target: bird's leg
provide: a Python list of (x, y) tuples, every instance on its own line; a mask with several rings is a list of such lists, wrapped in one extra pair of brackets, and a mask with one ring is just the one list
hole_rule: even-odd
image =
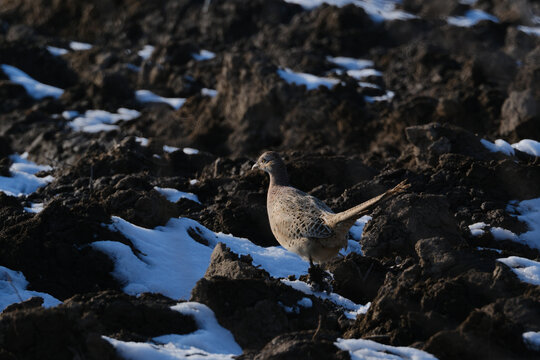
[(329, 282), (329, 276), (325, 272), (320, 265), (314, 264), (311, 257), (309, 258), (310, 264), (308, 271), (308, 281), (312, 286), (314, 290), (319, 292), (324, 291), (330, 294), (332, 288)]

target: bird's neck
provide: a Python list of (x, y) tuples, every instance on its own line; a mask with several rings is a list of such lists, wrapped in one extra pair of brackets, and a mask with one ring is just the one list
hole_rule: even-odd
[(270, 173), (270, 186), (288, 186), (289, 184), (289, 180), (287, 172), (285, 168), (286, 167), (279, 167)]

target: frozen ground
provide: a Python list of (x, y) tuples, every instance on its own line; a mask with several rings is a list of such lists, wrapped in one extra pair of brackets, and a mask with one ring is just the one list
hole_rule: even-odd
[(10, 167), (10, 177), (0, 176), (0, 191), (12, 196), (21, 196), (28, 195), (36, 191), (40, 187), (44, 186), (55, 179), (50, 175), (43, 177), (38, 177), (35, 174), (41, 171), (48, 171), (52, 169), (49, 165), (38, 165), (26, 159), (27, 154), (20, 155), (15, 154), (10, 156), (12, 163)]
[(4, 73), (8, 76), (11, 81), (24, 87), (28, 94), (35, 99), (41, 99), (47, 97), (59, 98), (63, 94), (64, 90), (53, 86), (41, 83), (31, 77), (27, 74), (21, 70), (13, 66), (5, 64), (1, 64), (0, 67)]
[(71, 116), (75, 115), (75, 118), (67, 124), (75, 131), (80, 131), (90, 133), (95, 133), (103, 131), (109, 131), (118, 130), (119, 126), (115, 124), (121, 121), (129, 121), (135, 119), (140, 116), (140, 112), (131, 109), (119, 108), (115, 114), (104, 110), (87, 110), (84, 114), (72, 113), (66, 115)]
[(173, 109), (177, 110), (185, 103), (186, 99), (184, 98), (168, 98), (160, 96), (148, 90), (137, 90), (135, 93), (137, 101), (144, 103), (152, 102), (157, 103), (164, 103), (170, 105)]
[(230, 332), (219, 325), (211, 309), (203, 304), (192, 302), (186, 302), (173, 305), (172, 309), (184, 314), (192, 316), (196, 322), (198, 330), (192, 333), (183, 335), (174, 334), (164, 335), (153, 338), (151, 342), (144, 343), (140, 342), (127, 342), (105, 337), (124, 358), (134, 360), (145, 360), (149, 359), (156, 360), (181, 359), (218, 360), (233, 359), (233, 356), (242, 354), (242, 350)]
[(40, 297), (44, 299), (43, 306), (46, 307), (51, 307), (59, 305), (62, 302), (48, 294), (40, 292), (27, 290), (28, 282), (25, 277), (21, 272), (14, 271), (0, 265), (0, 312), (4, 310), (9, 305), (27, 300), (33, 297)]
[(348, 351), (352, 360), (438, 360), (434, 356), (426, 352), (410, 347), (397, 347), (381, 344), (374, 341), (361, 339), (337, 339), (335, 345), (342, 350)]

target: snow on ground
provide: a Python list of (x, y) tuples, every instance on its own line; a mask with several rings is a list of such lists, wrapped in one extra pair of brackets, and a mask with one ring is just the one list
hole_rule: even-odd
[(212, 310), (203, 304), (192, 302), (185, 302), (176, 305), (170, 308), (183, 314), (192, 316), (194, 318), (198, 328), (195, 332), (188, 334), (181, 335), (173, 334), (160, 336), (152, 339), (154, 343), (148, 343), (126, 342), (106, 337), (102, 337), (113, 345), (120, 355), (126, 359), (135, 360), (157, 359), (161, 360), (170, 359), (199, 359), (211, 360), (232, 359), (233, 356), (242, 354), (242, 350), (233, 337), (232, 333), (219, 325)]
[(53, 46), (46, 46), (47, 49), (51, 54), (55, 56), (59, 56), (67, 54), (69, 52), (67, 49), (55, 47)]
[(79, 51), (88, 50), (92, 48), (92, 45), (87, 43), (74, 41), (71, 41), (69, 45), (71, 49), (75, 51)]
[(479, 222), (468, 226), (472, 236), (478, 237), (484, 234), (486, 230), (484, 229), (489, 228), (490, 232), (495, 240), (510, 240), (519, 242), (519, 236), (509, 230), (499, 227), (491, 227), (490, 225), (483, 222)]
[(108, 131), (117, 130), (120, 128), (115, 124), (121, 121), (129, 121), (138, 117), (142, 114), (137, 111), (124, 108), (119, 108), (116, 113), (112, 113), (102, 110), (88, 110), (82, 115), (76, 115), (74, 119), (67, 124), (75, 131), (80, 131), (90, 133), (96, 133), (102, 131)]
[(472, 9), (467, 11), (463, 16), (458, 16), (448, 17), (447, 22), (452, 25), (462, 27), (468, 27), (476, 25), (480, 21), (488, 20), (497, 23), (499, 22), (498, 18), (484, 11), (476, 9)]
[(176, 110), (177, 110), (185, 103), (186, 99), (184, 98), (168, 98), (162, 97), (148, 90), (137, 90), (135, 94), (137, 101), (144, 103), (151, 102), (156, 103), (165, 103), (169, 105)]
[(206, 50), (202, 49), (197, 55), (197, 53), (193, 53), (192, 56), (195, 60), (200, 61), (208, 60), (212, 59), (216, 56), (213, 52)]
[[(185, 147), (181, 149), (187, 155), (194, 155), (199, 153), (199, 150), (197, 149), (192, 148), (188, 147)], [(172, 146), (164, 145), (163, 147), (163, 151), (170, 153), (180, 150), (180, 148)], [(144, 138), (140, 138), (138, 139), (142, 139)], [(143, 145), (141, 146), (145, 146), (147, 145)], [(137, 141), (141, 142), (138, 140), (137, 140)]]
[(347, 249), (342, 249), (339, 253), (344, 256), (351, 253), (357, 253), (363, 255), (361, 248), (360, 240), (361, 240), (363, 232), (365, 226), (372, 218), (371, 216), (365, 215), (358, 219), (353, 225), (349, 231), (349, 234), (352, 239), (349, 239)]
[(534, 351), (540, 351), (540, 332), (529, 331), (531, 332), (526, 332), (521, 335), (526, 346), (526, 347)]
[(513, 156), (515, 152), (513, 147), (507, 142), (501, 139), (499, 139), (495, 140), (495, 144), (487, 140), (483, 139), (479, 140), (484, 146), (486, 148), (492, 152), (501, 152), (509, 156)]
[(473, 236), (479, 236), (484, 234), (486, 232), (483, 230), (486, 226), (490, 226), (489, 225), (483, 222), (479, 222), (468, 226), (470, 231)]
[(172, 146), (164, 145), (163, 147), (163, 151), (170, 153), (180, 150), (180, 148)]
[(480, 251), (492, 251), (496, 252), (500, 254), (502, 253), (502, 250), (494, 248), (480, 247), (475, 248)]
[(365, 101), (369, 103), (377, 102), (382, 101), (390, 101), (394, 98), (395, 94), (393, 91), (391, 91), (387, 90), (385, 94), (380, 96), (364, 96)]
[(184, 153), (188, 155), (194, 155), (199, 153), (199, 150), (197, 149), (192, 148), (188, 147), (184, 147), (183, 150)]
[(214, 89), (204, 88), (202, 89), (201, 90), (201, 94), (205, 96), (213, 97), (217, 96), (217, 90)]
[(511, 156), (515, 154), (514, 149), (530, 154), (530, 155), (540, 157), (540, 142), (534, 140), (528, 139), (524, 139), (516, 143), (510, 145), (509, 143), (501, 139), (496, 139), (494, 144), (489, 141), (481, 138), (481, 143), (489, 150), (492, 152), (501, 152), (507, 155)]
[(517, 28), (518, 30), (531, 35), (540, 36), (540, 27), (521, 26), (518, 26)]
[(151, 45), (145, 45), (142, 49), (137, 52), (138, 56), (142, 58), (143, 60), (147, 60), (152, 54), (155, 49), (155, 47)]
[(380, 22), (386, 20), (403, 20), (417, 18), (414, 15), (400, 10), (396, 10), (396, 4), (401, 3), (401, 0), (285, 0), (286, 2), (293, 3), (300, 5), (306, 10), (310, 10), (322, 5), (324, 3), (338, 7), (342, 7), (349, 4), (353, 4), (364, 9), (374, 22)]
[(32, 297), (42, 297), (44, 301), (43, 304), (44, 307), (51, 307), (59, 305), (62, 302), (48, 294), (35, 291), (30, 291), (26, 290), (28, 283), (24, 275), (20, 272), (14, 271), (0, 265), (0, 312), (4, 310), (9, 305), (27, 300)]
[(372, 67), (374, 66), (374, 62), (370, 60), (364, 59), (359, 59), (347, 57), (335, 57), (327, 56), (327, 60), (335, 64), (348, 70), (359, 70)]
[(540, 262), (539, 262), (524, 258), (515, 256), (511, 256), (507, 258), (500, 258), (496, 260), (501, 262), (510, 267), (520, 280), (534, 285), (540, 285)]
[[(172, 218), (166, 225), (150, 229), (143, 228), (130, 223), (118, 217), (113, 217), (110, 229), (120, 232), (132, 241), (133, 245), (139, 252), (136, 256), (129, 246), (115, 241), (99, 241), (92, 243), (93, 247), (106, 253), (114, 260), (115, 264), (113, 275), (123, 283), (125, 292), (132, 295), (137, 295), (143, 292), (158, 292), (175, 299), (184, 298), (189, 298), (191, 290), (199, 279), (204, 276), (210, 261), (210, 256), (214, 246), (219, 242), (225, 243), (234, 252), (241, 255), (251, 255), (255, 266), (259, 265), (275, 277), (285, 277), (289, 275), (299, 276), (307, 273), (309, 264), (297, 255), (286, 250), (281, 247), (260, 247), (245, 239), (213, 232), (193, 220), (185, 218)], [(191, 236), (189, 232), (195, 232), (208, 241), (209, 245), (204, 245), (198, 242)]]
[(519, 143), (512, 144), (512, 147), (518, 150), (529, 154), (535, 156), (540, 157), (540, 142), (534, 140), (528, 139), (524, 139), (518, 142)]
[(378, 360), (437, 360), (437, 358), (430, 354), (421, 350), (410, 347), (397, 347), (381, 344), (374, 341), (362, 339), (344, 339), (338, 338), (334, 345), (340, 349), (349, 352), (353, 360), (367, 359)]
[(24, 207), (24, 209), (26, 212), (33, 213), (40, 213), (44, 208), (44, 204), (42, 203), (30, 203), (30, 207)]
[(165, 197), (171, 202), (175, 203), (182, 198), (186, 198), (192, 201), (196, 202), (200, 204), (200, 202), (196, 194), (191, 193), (183, 192), (173, 188), (165, 188), (157, 187), (157, 186), (153, 188)]
[(330, 89), (341, 81), (336, 79), (321, 77), (306, 73), (297, 73), (287, 68), (285, 69), (278, 69), (277, 72), (279, 76), (289, 84), (302, 85), (306, 86), (307, 90), (311, 90), (316, 89), (320, 86), (324, 86)]
[(528, 228), (527, 232), (521, 234), (512, 240), (527, 245), (532, 248), (540, 249), (540, 198), (535, 198), (511, 204), (507, 207), (507, 211), (511, 212), (515, 216), (521, 221), (526, 223)]
[(141, 145), (141, 146), (146, 147), (147, 147), (149, 143), (149, 139), (142, 137), (135, 137), (135, 141)]
[(0, 67), (2, 70), (10, 80), (12, 82), (20, 85), (24, 87), (28, 94), (30, 96), (38, 100), (46, 97), (50, 97), (59, 98), (63, 94), (64, 90), (56, 87), (41, 83), (34, 79), (24, 72), (17, 68), (13, 66), (5, 64), (1, 64)]
[(317, 292), (308, 284), (299, 280), (295, 280), (293, 281), (285, 279), (280, 279), (283, 283), (291, 287), (308, 295), (313, 295), (320, 298), (324, 300), (328, 300), (345, 309), (344, 313), (347, 318), (352, 319), (356, 319), (357, 315), (361, 314), (365, 314), (368, 310), (372, 302), (369, 302), (365, 305), (357, 304), (350, 300), (336, 293)]
[[(379, 77), (383, 75), (383, 73), (370, 67), (374, 65), (372, 60), (350, 58), (348, 57), (327, 57), (327, 60), (345, 69), (346, 70), (338, 69), (332, 70), (338, 74), (342, 74), (344, 72), (349, 76), (357, 80), (358, 86), (371, 88), (380, 89), (378, 85), (363, 81), (365, 78), (374, 76)], [(364, 100), (369, 103), (384, 101), (390, 101), (394, 98), (395, 94), (393, 91), (387, 90), (384, 95), (376, 96), (364, 96)]]
[(8, 177), (0, 176), (0, 191), (12, 196), (22, 196), (30, 194), (34, 192), (39, 188), (53, 181), (53, 177), (49, 175), (45, 177), (38, 177), (34, 175), (40, 171), (47, 171), (53, 169), (49, 166), (45, 165), (38, 165), (26, 159), (28, 153), (21, 155), (15, 154), (10, 156), (12, 163), (9, 170), (12, 176)]

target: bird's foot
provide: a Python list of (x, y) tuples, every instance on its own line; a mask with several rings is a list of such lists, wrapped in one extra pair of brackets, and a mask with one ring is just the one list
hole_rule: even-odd
[(308, 282), (312, 287), (314, 291), (319, 292), (324, 291), (328, 293), (332, 292), (332, 287), (330, 283), (332, 279), (330, 275), (318, 265), (311, 265), (308, 271)]

